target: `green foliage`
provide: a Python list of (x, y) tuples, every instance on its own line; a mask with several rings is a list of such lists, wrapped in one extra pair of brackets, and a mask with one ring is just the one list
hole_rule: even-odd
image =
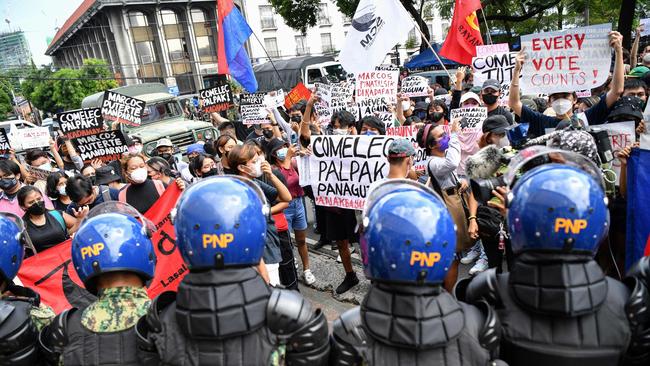
[(9, 79), (0, 79), (0, 119), (5, 119), (6, 115), (13, 110), (12, 104), (11, 103), (12, 99), (11, 90), (12, 85)]
[(317, 22), (317, 15), (319, 8), (320, 0), (270, 0), (270, 3), (275, 10), (284, 20), (288, 26), (304, 34), (306, 32), (307, 28), (315, 26)]
[(39, 69), (33, 68), (29, 71), (21, 85), (23, 96), (29, 99), (35, 107), (42, 111), (53, 113), (65, 110), (80, 108), (83, 98), (97, 92), (117, 87), (117, 83), (104, 60), (92, 59), (85, 59), (82, 69), (72, 69), (64, 68), (54, 72), (48, 66)]

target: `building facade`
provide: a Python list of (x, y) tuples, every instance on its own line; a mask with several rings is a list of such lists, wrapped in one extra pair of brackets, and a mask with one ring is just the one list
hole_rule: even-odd
[[(80, 68), (84, 59), (93, 58), (106, 60), (110, 70), (122, 85), (151, 81), (166, 83), (170, 87), (176, 85), (181, 94), (195, 93), (200, 89), (211, 85), (216, 78), (217, 68), (217, 28), (215, 0), (85, 0), (59, 30), (48, 47), (46, 54), (52, 56), (55, 67)], [(247, 44), (248, 52), (253, 64), (264, 63), (271, 59), (282, 59), (307, 55), (337, 55), (343, 45), (351, 21), (339, 12), (333, 0), (322, 1), (318, 14), (318, 24), (302, 34), (288, 27), (282, 19), (273, 9), (267, 0), (236, 0), (235, 4), (246, 18), (254, 33)], [(410, 53), (417, 52), (419, 37), (412, 30), (414, 46), (406, 38), (399, 48), (401, 64)], [(435, 41), (442, 37), (442, 23), (433, 17), (428, 22)], [(391, 55), (387, 54), (386, 62), (391, 62)]]
[(23, 32), (21, 31), (13, 31), (11, 32), (0, 33), (0, 70), (10, 70), (31, 65), (32, 59), (28, 43)]

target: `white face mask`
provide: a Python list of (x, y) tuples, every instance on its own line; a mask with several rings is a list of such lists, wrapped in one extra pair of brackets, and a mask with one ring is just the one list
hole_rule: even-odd
[(261, 166), (263, 161), (265, 161), (262, 159), (258, 159), (254, 164), (252, 169), (254, 170), (251, 173), (252, 177), (257, 178), (261, 176), (263, 174)]
[(410, 109), (411, 105), (410, 101), (403, 101), (401, 102), (402, 104), (402, 108), (404, 111)]
[(66, 185), (61, 186), (57, 187), (57, 191), (61, 196), (65, 196), (67, 195), (66, 192)]
[(570, 111), (573, 106), (573, 104), (571, 100), (564, 98), (560, 98), (554, 100), (551, 105), (552, 108), (558, 117), (566, 114), (569, 110)]
[(507, 136), (503, 136), (505, 137), (500, 138), (498, 142), (494, 144), (500, 148), (506, 147), (511, 145), (510, 144), (509, 140)]
[(39, 169), (47, 171), (52, 171), (52, 168), (51, 163), (47, 162), (49, 163), (45, 163), (37, 167)]
[(130, 177), (133, 183), (138, 184), (144, 183), (148, 176), (148, 172), (146, 168), (138, 168), (131, 172)]
[(348, 130), (346, 129), (333, 129), (332, 131), (332, 135), (347, 135)]

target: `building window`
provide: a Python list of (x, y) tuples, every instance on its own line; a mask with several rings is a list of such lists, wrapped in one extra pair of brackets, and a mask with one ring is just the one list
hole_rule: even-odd
[(148, 24), (148, 20), (145, 14), (141, 12), (134, 11), (128, 13), (128, 18), (131, 29), (131, 34), (139, 66), (138, 69), (138, 76), (144, 78), (153, 78), (160, 77), (161, 73), (160, 65), (157, 61), (157, 55), (155, 51), (153, 40), (154, 40), (153, 32)]
[(275, 23), (273, 11), (272, 7), (268, 5), (262, 5), (264, 6), (259, 6), (260, 17), (261, 21), (261, 28), (264, 29), (273, 29), (277, 28)]
[(334, 48), (332, 44), (331, 33), (322, 33), (321, 36), (321, 40), (322, 52), (325, 54), (334, 52)]
[(434, 43), (435, 39), (433, 28), (433, 24), (429, 23), (428, 22), (427, 26), (429, 33), (430, 36), (429, 41)]
[(320, 3), (319, 6), (319, 11), (317, 15), (318, 17), (318, 25), (322, 26), (331, 25), (330, 17), (329, 17), (327, 4), (325, 3)]
[(264, 41), (266, 50), (270, 58), (277, 58), (280, 56), (280, 52), (277, 45), (277, 38), (265, 38)]
[(198, 50), (199, 59), (202, 64), (209, 64), (217, 62), (217, 56), (216, 45), (214, 41), (214, 36), (212, 30), (212, 22), (207, 21), (208, 17), (205, 11), (200, 8), (193, 8), (191, 11), (191, 15), (195, 37)]
[(163, 30), (169, 58), (172, 64), (172, 73), (175, 75), (187, 73), (191, 72), (189, 61), (189, 55), (187, 45), (185, 40), (183, 28), (181, 25), (176, 12), (164, 8), (160, 13), (163, 25)]
[(296, 50), (296, 55), (299, 56), (305, 55), (309, 55), (310, 53), (309, 47), (306, 46), (306, 37), (302, 35), (298, 36), (295, 36)]

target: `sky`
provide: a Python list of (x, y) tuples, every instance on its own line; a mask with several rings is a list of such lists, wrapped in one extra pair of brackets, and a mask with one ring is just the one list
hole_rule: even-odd
[[(82, 2), (82, 0), (0, 0), (0, 13), (2, 17), (0, 24), (0, 32), (19, 29), (25, 32), (26, 37), (30, 47), (33, 59), (36, 65), (49, 64), (52, 59), (44, 54), (47, 47), (47, 37), (53, 37), (56, 33), (55, 27), (61, 27), (67, 19)], [(7, 18), (11, 24), (6, 23)]]

